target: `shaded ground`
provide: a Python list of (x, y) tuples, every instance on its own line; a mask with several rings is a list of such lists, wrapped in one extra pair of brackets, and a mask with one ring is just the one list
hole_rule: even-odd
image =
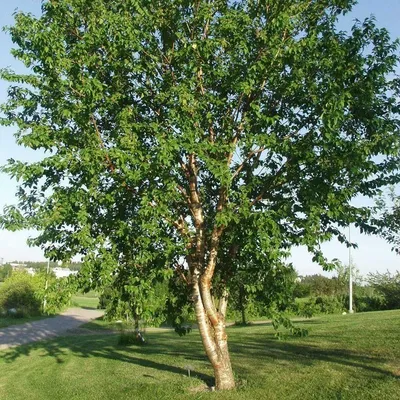
[[(152, 400), (156, 399), (171, 400), (241, 400), (245, 399), (260, 400), (373, 400), (377, 399), (400, 400), (400, 348), (399, 343), (400, 321), (400, 310), (352, 315), (322, 316), (317, 320), (298, 322), (299, 327), (308, 328), (310, 333), (308, 337), (295, 337), (291, 336), (278, 340), (270, 323), (228, 328), (230, 351), (238, 387), (235, 391), (209, 393), (203, 389), (214, 385), (213, 372), (205, 354), (198, 331), (182, 337), (167, 329), (150, 330), (146, 335), (147, 345), (119, 345), (119, 334), (105, 334), (95, 330), (95, 325), (102, 325), (101, 321), (94, 321), (87, 325), (94, 327), (92, 334), (86, 325), (74, 330), (87, 331), (78, 337), (71, 331), (66, 335), (9, 349), (0, 353), (0, 399), (9, 400), (110, 400)], [(104, 323), (105, 330), (111, 328)]]
[(56, 336), (62, 335), (77, 329), (79, 326), (103, 315), (103, 311), (99, 310), (79, 308), (72, 308), (53, 318), (49, 318), (18, 325), (11, 326), (6, 328), (0, 329), (0, 350), (1, 350), (20, 345), (47, 339)]

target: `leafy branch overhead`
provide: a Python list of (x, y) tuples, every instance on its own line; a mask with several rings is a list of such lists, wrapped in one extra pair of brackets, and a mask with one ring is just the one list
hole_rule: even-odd
[[(399, 182), (399, 81), (395, 73), (398, 61), (398, 41), (392, 42), (386, 30), (377, 28), (372, 18), (356, 23), (350, 33), (337, 30), (337, 19), (351, 10), (353, 0), (172, 1), (126, 0), (120, 3), (101, 0), (51, 0), (43, 2), (43, 13), (39, 18), (23, 13), (15, 14), (15, 25), (7, 29), (15, 45), (13, 55), (30, 69), (27, 75), (3, 69), (2, 78), (10, 82), (7, 103), (2, 106), (4, 124), (17, 126), (16, 141), (21, 145), (44, 151), (43, 160), (33, 163), (10, 160), (3, 170), (20, 181), (18, 206), (7, 208), (0, 222), (6, 229), (37, 228), (41, 233), (30, 243), (42, 247), (52, 259), (64, 259), (83, 254), (85, 266), (81, 275), (91, 282), (102, 284), (120, 271), (118, 265), (129, 266), (141, 276), (179, 278), (185, 287), (181, 293), (190, 292), (206, 352), (215, 369), (218, 389), (234, 386), (227, 349), (224, 324), (230, 280), (242, 265), (254, 265), (248, 279), (265, 280), (294, 246), (305, 245), (324, 268), (331, 266), (320, 251), (320, 244), (332, 238), (347, 242), (339, 228), (354, 223), (363, 231), (374, 232), (369, 209), (350, 204), (355, 195), (375, 196), (382, 186)], [(217, 305), (211, 292), (218, 277), (220, 300)]]

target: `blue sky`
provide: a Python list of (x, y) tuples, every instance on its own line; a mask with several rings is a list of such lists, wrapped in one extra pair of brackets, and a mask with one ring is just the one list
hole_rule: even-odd
[[(353, 228), (351, 233), (353, 241), (358, 243), (358, 249), (352, 251), (353, 260), (362, 275), (376, 271), (393, 271), (400, 270), (400, 257), (391, 252), (390, 246), (381, 239), (376, 237), (361, 235)], [(356, 18), (361, 20), (372, 14), (376, 17), (378, 25), (387, 28), (393, 38), (400, 37), (400, 26), (398, 18), (400, 14), (400, 0), (360, 0), (352, 12), (344, 18), (340, 26), (343, 29), (347, 29)], [(30, 248), (25, 244), (30, 232), (19, 232), (13, 233), (0, 230), (0, 257), (7, 261), (16, 260), (44, 260), (42, 250), (35, 248)], [(0, 165), (4, 165), (9, 158), (31, 161), (41, 158), (39, 154), (17, 146), (14, 141), (13, 130), (0, 127)], [(41, 0), (14, 0), (3, 3), (0, 17), (0, 26), (10, 25), (13, 21), (12, 15), (16, 8), (38, 14), (40, 10)], [(303, 247), (293, 251), (291, 260), (300, 274), (321, 273), (321, 267), (311, 262), (311, 258)], [(21, 69), (21, 65), (15, 62), (10, 53), (12, 44), (5, 32), (0, 32), (0, 67), (11, 67), (15, 69)], [(0, 210), (6, 204), (12, 204), (16, 201), (14, 195), (16, 188), (16, 182), (10, 180), (8, 176), (0, 173)], [(337, 258), (346, 264), (348, 259), (348, 248), (335, 242), (331, 242), (323, 246), (327, 258)], [(0, 81), (0, 102), (4, 101), (6, 97), (7, 84)]]

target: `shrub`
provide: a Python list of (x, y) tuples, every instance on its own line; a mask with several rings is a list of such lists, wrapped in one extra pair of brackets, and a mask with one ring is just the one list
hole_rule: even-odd
[(308, 301), (298, 302), (290, 308), (296, 314), (300, 316), (310, 318), (315, 315), (320, 314), (337, 314), (341, 313), (346, 309), (345, 304), (345, 296), (336, 295), (338, 296), (326, 296), (312, 297), (307, 300)]
[(343, 296), (320, 296), (316, 298), (315, 303), (321, 313), (328, 314), (335, 314), (342, 313), (345, 309), (345, 302)]
[(320, 308), (316, 305), (315, 301), (316, 299), (311, 297), (308, 301), (300, 303), (299, 304), (298, 302), (295, 310), (296, 314), (303, 317), (310, 318), (316, 314), (320, 313)]
[[(357, 312), (379, 311), (385, 309), (385, 301), (384, 297), (377, 295), (366, 295), (362, 296), (356, 295), (353, 298), (353, 303), (354, 307)], [(347, 303), (348, 305), (348, 298)]]
[(41, 302), (39, 297), (37, 294), (37, 289), (35, 286), (35, 280), (30, 275), (25, 272), (16, 272), (9, 278), (8, 278), (0, 288), (0, 309), (7, 312), (8, 310), (15, 309), (16, 311), (13, 316), (23, 317), (24, 316), (31, 316), (40, 314), (41, 306)]
[(121, 331), (118, 337), (118, 345), (122, 346), (137, 345), (142, 345), (146, 344), (146, 342), (144, 338), (142, 333), (140, 331), (124, 330), (122, 331)]

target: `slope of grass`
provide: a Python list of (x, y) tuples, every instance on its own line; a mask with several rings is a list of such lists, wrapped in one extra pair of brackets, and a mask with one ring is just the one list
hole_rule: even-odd
[(71, 306), (76, 307), (88, 308), (92, 309), (96, 309), (98, 305), (99, 301), (98, 295), (95, 291), (91, 291), (89, 292), (84, 294), (82, 293), (78, 293), (72, 296), (71, 301)]
[[(306, 338), (289, 337), (283, 340), (276, 339), (271, 324), (256, 325), (248, 327), (230, 327), (228, 331), (233, 365), (239, 384), (237, 391), (213, 393), (200, 391), (205, 383), (212, 384), (212, 370), (204, 354), (197, 330), (185, 337), (179, 337), (167, 330), (151, 331), (147, 333), (148, 344), (144, 346), (133, 345), (125, 347), (117, 346), (117, 336), (96, 331), (93, 335), (58, 338), (50, 341), (23, 346), (0, 353), (0, 398), (6, 400), (33, 399), (141, 399), (284, 399), (352, 399), (373, 399), (398, 400), (400, 396), (400, 310), (340, 316), (328, 316), (297, 323), (309, 329), (310, 335)], [(186, 374), (189, 367), (192, 371), (190, 379)]]

